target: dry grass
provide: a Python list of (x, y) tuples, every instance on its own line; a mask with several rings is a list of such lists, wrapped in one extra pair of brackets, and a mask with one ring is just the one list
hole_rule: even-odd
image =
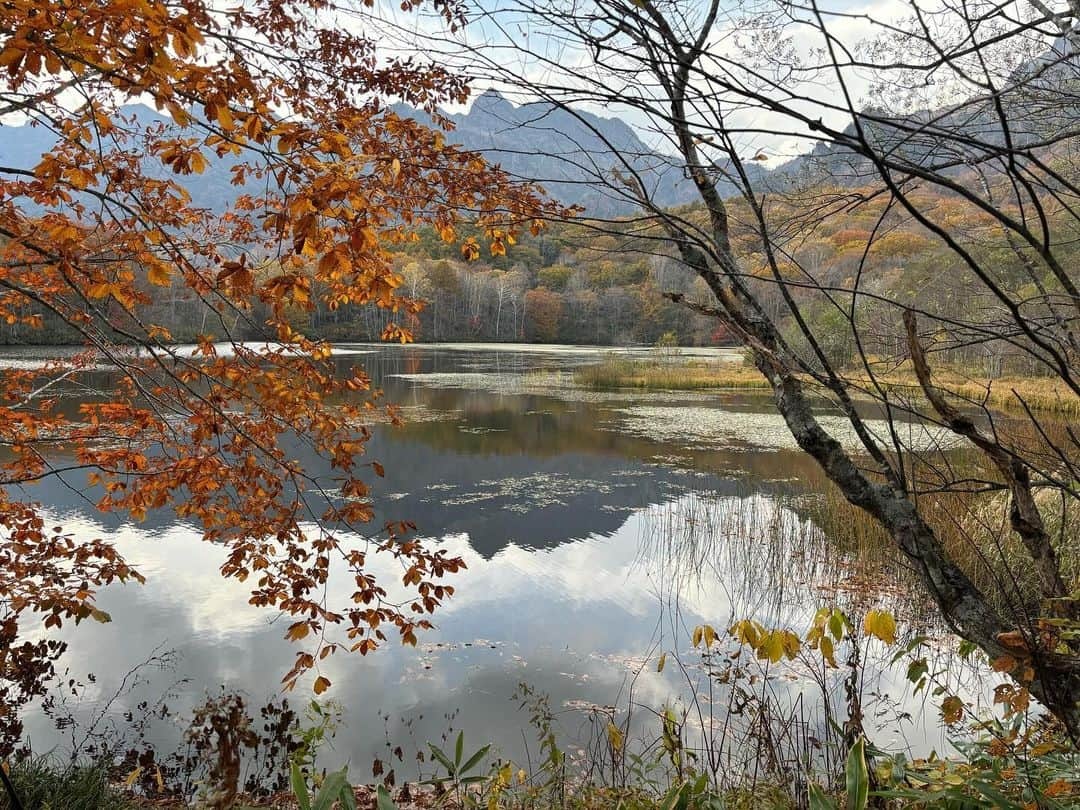
[(575, 382), (591, 389), (634, 388), (664, 390), (743, 389), (768, 389), (768, 384), (764, 377), (753, 367), (730, 362), (710, 363), (699, 361), (682, 362), (674, 361), (609, 358), (602, 363), (580, 369), (575, 374)]
[[(1013, 532), (1008, 518), (1009, 498), (1001, 492), (979, 494), (958, 492), (922, 497), (918, 511), (933, 529), (949, 558), (958, 564), (1003, 616), (1021, 616), (1024, 610), (1039, 611), (1038, 585), (1030, 558), (1018, 536)], [(869, 514), (848, 502), (831, 483), (822, 488), (818, 497), (810, 501), (810, 517), (828, 539), (831, 547), (847, 555), (853, 564), (851, 580), (862, 580), (861, 572), (877, 572), (881, 589), (898, 584), (909, 591), (917, 581), (914, 570), (903, 562), (889, 533)], [(1062, 501), (1059, 493), (1046, 487), (1035, 490), (1035, 497), (1057, 551), (1062, 573), (1070, 588), (1080, 587), (1080, 506), (1070, 499)], [(904, 606), (912, 618), (918, 616), (930, 622), (935, 614), (928, 602), (918, 599)], [(987, 477), (993, 474), (980, 466), (965, 466), (972, 475)]]
[[(1005, 411), (1023, 411), (1026, 407), (1032, 410), (1072, 417), (1080, 417), (1080, 398), (1057, 377), (1004, 377), (993, 380), (976, 380), (959, 372), (948, 370), (935, 370), (934, 383), (956, 397), (959, 405), (983, 405)], [(922, 398), (922, 390), (909, 363), (905, 363), (875, 377), (877, 382), (890, 392), (917, 398)], [(871, 379), (861, 374), (848, 377), (860, 385), (868, 386)]]
[[(597, 390), (632, 388), (662, 390), (768, 390), (767, 381), (754, 366), (728, 362), (718, 363), (656, 359), (633, 359), (610, 357), (601, 362), (578, 370), (574, 376), (578, 385)], [(1080, 398), (1059, 379), (1047, 377), (1004, 377), (994, 380), (978, 381), (956, 372), (944, 371), (935, 374), (935, 382), (959, 400), (958, 405), (983, 405), (1001, 410), (1019, 412), (1026, 408), (1080, 419)], [(908, 363), (876, 375), (875, 381), (892, 394), (903, 395), (909, 398), (922, 398), (922, 391)], [(846, 375), (852, 383), (873, 391), (870, 378), (860, 372)]]

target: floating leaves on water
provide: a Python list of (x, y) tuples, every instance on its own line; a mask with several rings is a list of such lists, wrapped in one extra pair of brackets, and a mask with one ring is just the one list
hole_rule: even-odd
[(677, 401), (705, 402), (712, 400), (709, 393), (646, 391), (625, 391), (621, 390), (601, 391), (586, 390), (577, 383), (572, 370), (548, 370), (550, 371), (496, 372), (441, 372), (388, 375), (427, 387), (479, 391), (499, 395), (528, 395), (555, 398), (566, 402), (617, 403), (634, 403), (644, 401), (668, 402)]
[(534, 510), (552, 506), (567, 506), (570, 498), (592, 493), (609, 494), (620, 488), (628, 488), (634, 486), (633, 482), (613, 483), (577, 477), (561, 473), (546, 473), (538, 472), (531, 475), (516, 478), (510, 477), (497, 480), (484, 480), (477, 483), (475, 491), (462, 493), (441, 501), (444, 506), (464, 506), (504, 498), (511, 502), (502, 505), (502, 509), (526, 514)]
[[(674, 444), (688, 449), (721, 448), (732, 450), (800, 450), (782, 416), (774, 411), (726, 410), (712, 405), (633, 406), (615, 411), (617, 419), (601, 425), (603, 429), (627, 433), (662, 443)], [(923, 424), (896, 424), (897, 434), (904, 445), (912, 451), (943, 450), (960, 446), (963, 440), (946, 430), (929, 427)], [(831, 415), (818, 416), (821, 425), (848, 450), (861, 450), (862, 444), (846, 417)], [(869, 431), (882, 439), (884, 444), (890, 444), (888, 425), (884, 420), (868, 419), (864, 423)]]

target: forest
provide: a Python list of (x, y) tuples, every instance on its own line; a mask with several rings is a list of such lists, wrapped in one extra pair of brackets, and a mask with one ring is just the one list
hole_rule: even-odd
[[(475, 259), (466, 258), (459, 244), (443, 241), (432, 227), (418, 229), (409, 241), (391, 250), (390, 261), (404, 294), (423, 305), (404, 322), (417, 342), (517, 342), (607, 346), (652, 345), (668, 334), (681, 346), (735, 346), (737, 339), (722, 323), (670, 301), (670, 293), (704, 303), (711, 299), (707, 285), (650, 231), (629, 220), (606, 221), (554, 223), (535, 236), (527, 233), (497, 256), (486, 250)], [(984, 290), (966, 278), (955, 254), (912, 218), (896, 210), (883, 217), (884, 204), (867, 203), (822, 221), (807, 221), (805, 200), (838, 206), (869, 189), (816, 185), (785, 201), (777, 214), (791, 223), (784, 239), (791, 247), (790, 273), (809, 273), (818, 285), (838, 290), (851, 289), (857, 275), (872, 279), (868, 290), (882, 301), (860, 301), (859, 318), (878, 327), (865, 333), (865, 350), (880, 357), (901, 354), (903, 326), (878, 317), (901, 303), (925, 303), (936, 316), (962, 319), (986, 304)], [(253, 316), (223, 324), (219, 313), (194, 291), (179, 285), (159, 287), (143, 281), (144, 315), (183, 343), (230, 333), (246, 340), (273, 340), (255, 308)], [(329, 304), (313, 267), (304, 271), (315, 294), (311, 305), (286, 310), (289, 326), (313, 338), (342, 342), (378, 342), (387, 322), (378, 304)], [(982, 260), (990, 262), (1022, 300), (1037, 300), (1040, 280), (1032, 278), (1023, 257), (1005, 245), (993, 245), (991, 220), (972, 213), (960, 200), (939, 192), (922, 192), (918, 203), (938, 211), (955, 230), (981, 242)], [(979, 371), (991, 378), (1007, 375), (1040, 376), (1039, 365), (1002, 342), (984, 341), (950, 349), (943, 357), (956, 366)], [(830, 354), (846, 367), (858, 360), (849, 325), (834, 305), (816, 299), (810, 290), (796, 289), (792, 295), (807, 302), (803, 314)], [(77, 343), (77, 333), (62, 319), (42, 309), (39, 324), (28, 325), (13, 319), (0, 329), (8, 345)], [(749, 274), (767, 276), (758, 236), (747, 226), (732, 234), (754, 265)], [(762, 298), (782, 321), (786, 316), (780, 290), (764, 284)], [(1069, 222), (1061, 222), (1064, 255), (1074, 262), (1075, 240), (1066, 235)], [(700, 205), (674, 209), (692, 222), (703, 219)], [(252, 272), (273, 275), (276, 263), (268, 261)], [(462, 237), (475, 240), (479, 232), (465, 228)]]

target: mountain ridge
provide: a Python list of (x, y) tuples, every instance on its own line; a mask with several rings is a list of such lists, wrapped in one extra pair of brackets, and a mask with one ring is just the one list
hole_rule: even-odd
[[(630, 197), (596, 183), (598, 174), (614, 181), (613, 169), (636, 172), (660, 206), (675, 206), (695, 200), (694, 188), (674, 159), (648, 148), (629, 125), (617, 118), (606, 118), (587, 112), (573, 113), (542, 101), (516, 105), (492, 88), (478, 95), (466, 113), (438, 113), (452, 123), (446, 142), (480, 153), (518, 179), (536, 182), (562, 203), (582, 206), (590, 215), (600, 217), (626, 216), (636, 207)], [(31, 170), (57, 141), (48, 128), (30, 123), (0, 126), (0, 168)], [(243, 191), (232, 185), (230, 169), (235, 160), (214, 159), (203, 174), (186, 176), (183, 181), (195, 205), (221, 211)], [(120, 115), (133, 118), (143, 126), (172, 122), (168, 117), (142, 104), (121, 107)], [(402, 103), (389, 107), (395, 114), (435, 127), (432, 116)], [(151, 174), (164, 176), (169, 173), (163, 167), (153, 166)]]

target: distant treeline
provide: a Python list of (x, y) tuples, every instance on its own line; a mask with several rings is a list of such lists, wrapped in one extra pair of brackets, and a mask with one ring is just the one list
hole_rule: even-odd
[[(542, 342), (608, 345), (655, 343), (670, 332), (681, 345), (730, 345), (737, 341), (718, 321), (671, 302), (663, 293), (677, 293), (708, 306), (715, 300), (703, 281), (675, 258), (673, 247), (658, 229), (630, 220), (603, 224), (578, 222), (551, 225), (536, 236), (525, 234), (501, 256), (484, 250), (477, 261), (462, 260), (460, 242), (446, 243), (431, 229), (419, 231), (414, 241), (395, 246), (393, 261), (407, 295), (427, 302), (423, 311), (405, 322), (419, 342), (464, 341)], [(732, 237), (745, 264), (746, 280), (772, 316), (779, 315), (793, 347), (805, 350), (791, 314), (792, 302), (816, 334), (822, 351), (839, 367), (859, 366), (859, 350), (874, 357), (903, 359), (906, 353), (900, 307), (905, 301), (939, 317), (965, 319), (996, 305), (937, 239), (901, 213), (871, 199), (841, 218), (820, 219), (812, 215), (815, 206), (852, 191), (823, 189), (775, 205), (770, 214), (789, 223), (789, 246), (774, 269), (767, 264), (751, 227), (736, 228)], [(145, 285), (153, 304), (141, 310), (142, 321), (166, 327), (175, 341), (190, 341), (198, 335), (222, 336), (227, 332), (240, 339), (273, 338), (259, 331), (264, 318), (257, 304), (245, 313), (220, 314), (185, 288)], [(1053, 312), (1040, 313), (1038, 264), (1014, 247), (1001, 242), (984, 222), (972, 221), (967, 208), (941, 195), (919, 201), (949, 221), (950, 227), (991, 259), (1000, 286), (1032, 301), (1030, 318), (1053, 317)], [(314, 310), (295, 310), (293, 327), (310, 336), (339, 341), (377, 341), (391, 315), (373, 306), (342, 305), (333, 310), (320, 302), (316, 286)], [(938, 359), (992, 376), (1007, 373), (1032, 374), (1041, 370), (1025, 367), (1008, 341), (935, 346)], [(71, 327), (44, 312), (40, 329), (0, 323), (0, 343), (79, 343)], [(671, 213), (692, 221), (703, 215), (690, 205)], [(485, 243), (482, 235), (463, 227), (457, 236)], [(858, 285), (862, 293), (854, 310), (846, 292)], [(774, 277), (778, 271), (789, 283), (786, 301)], [(733, 221), (751, 222), (732, 200)], [(862, 332), (859, 346), (852, 337), (852, 319)]]
[[(615, 235), (587, 235), (577, 226), (555, 226), (536, 237), (523, 235), (504, 257), (487, 255), (469, 263), (461, 258), (460, 243), (445, 243), (429, 228), (392, 258), (408, 295), (427, 302), (423, 311), (405, 322), (419, 342), (462, 341), (538, 342), (612, 345), (656, 342), (662, 334), (674, 333), (681, 344), (700, 345), (730, 342), (727, 333), (709, 318), (696, 315), (662, 297), (661, 290), (708, 295), (702, 282), (668, 255), (643, 255)], [(144, 284), (141, 289), (153, 302), (140, 308), (141, 321), (164, 327), (176, 342), (191, 342), (199, 335), (230, 336), (240, 339), (273, 339), (259, 330), (264, 319), (258, 303), (245, 313), (220, 313), (188, 287), (160, 287)], [(309, 336), (339, 341), (377, 341), (392, 315), (374, 306), (342, 305), (332, 309), (320, 301), (318, 285), (313, 290), (315, 305), (312, 311), (295, 310), (292, 319), (295, 329)], [(18, 324), (0, 324), (0, 344), (81, 343), (78, 333), (67, 322), (44, 311), (40, 329)]]

